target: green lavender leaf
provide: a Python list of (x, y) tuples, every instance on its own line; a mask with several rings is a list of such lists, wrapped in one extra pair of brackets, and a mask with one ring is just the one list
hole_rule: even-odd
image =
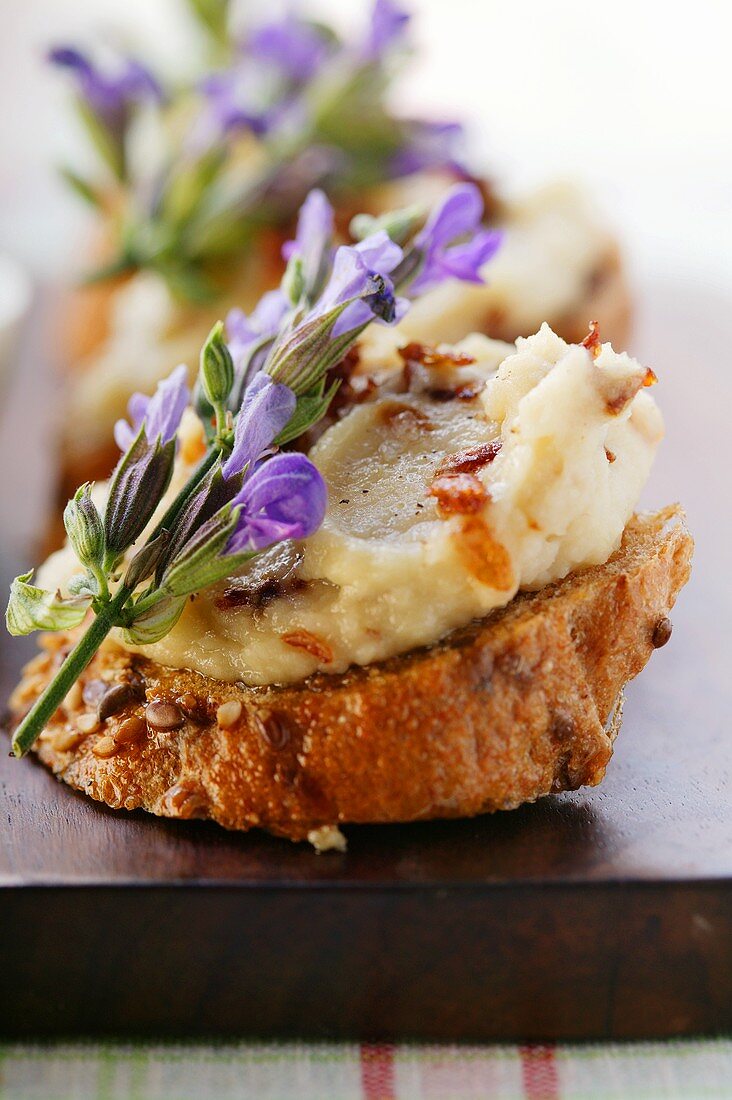
[(76, 103), (79, 115), (95, 148), (114, 175), (120, 181), (124, 181), (126, 173), (124, 150), (122, 142), (115, 137), (102, 119), (82, 97), (78, 97)]
[(63, 598), (58, 592), (54, 593), (29, 584), (33, 574), (32, 570), (15, 578), (11, 585), (10, 597), (6, 613), (6, 623), (9, 633), (15, 636), (26, 635), (38, 630), (60, 631), (70, 629), (79, 625), (83, 620), (92, 601), (91, 595)]
[(101, 210), (103, 207), (103, 198), (101, 194), (94, 185), (75, 172), (75, 171), (67, 166), (62, 166), (59, 170), (62, 177), (71, 188), (83, 201), (97, 209)]
[(218, 43), (226, 44), (228, 40), (228, 25), (230, 0), (189, 0), (189, 4), (195, 16)]

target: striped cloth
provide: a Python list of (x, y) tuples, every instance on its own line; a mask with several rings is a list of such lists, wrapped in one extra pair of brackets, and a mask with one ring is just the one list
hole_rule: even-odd
[(0, 1045), (0, 1099), (5, 1100), (238, 1100), (522, 1100), (634, 1100), (676, 1097), (695, 1099), (732, 1097), (732, 1039), (582, 1046), (455, 1046), (239, 1043), (215, 1045), (124, 1045), (120, 1044)]

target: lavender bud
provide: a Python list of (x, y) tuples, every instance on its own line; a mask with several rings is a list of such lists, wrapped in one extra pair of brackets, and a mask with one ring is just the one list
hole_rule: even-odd
[(225, 405), (234, 383), (234, 367), (232, 357), (224, 337), (224, 324), (220, 320), (213, 327), (201, 351), (200, 364), (200, 379), (204, 393), (214, 410)]
[(87, 482), (77, 490), (74, 496), (67, 504), (63, 514), (64, 525), (70, 542), (79, 561), (86, 567), (99, 567), (104, 557), (105, 544), (104, 529), (101, 517), (91, 497), (91, 485)]
[(298, 396), (308, 392), (325, 372), (324, 364), (331, 341), (330, 336), (334, 323), (343, 311), (344, 305), (338, 305), (321, 316), (316, 315), (304, 321), (279, 342), (275, 342), (272, 353), (265, 366), (264, 371), (275, 381), (286, 385)]
[(170, 541), (170, 534), (164, 528), (157, 537), (142, 547), (135, 555), (130, 563), (124, 578), (125, 586), (133, 590), (144, 580), (151, 576), (157, 567)]
[(232, 560), (222, 556), (228, 542), (237, 527), (238, 511), (227, 505), (200, 527), (166, 568), (161, 579), (160, 589), (171, 596), (184, 597), (214, 583), (232, 571)]
[(128, 643), (136, 645), (152, 644), (162, 639), (173, 629), (181, 614), (187, 601), (187, 597), (176, 597), (168, 595), (162, 595), (153, 604), (135, 616), (133, 607), (131, 622), (124, 628), (124, 638)]
[(240, 487), (241, 477), (223, 479), (220, 466), (216, 466), (207, 476), (196, 493), (192, 495), (177, 518), (171, 534), (167, 539), (155, 564), (156, 580), (159, 581), (171, 561), (176, 558), (186, 544), (205, 523), (230, 501)]
[(296, 306), (300, 301), (305, 290), (304, 262), (299, 255), (293, 255), (288, 262), (281, 284), (282, 291), (292, 305)]
[(153, 446), (147, 443), (143, 427), (133, 443), (118, 464), (112, 476), (104, 520), (106, 552), (105, 565), (110, 572), (124, 553), (136, 540), (148, 524), (167, 488), (172, 474), (175, 455), (175, 438), (162, 445), (159, 438)]
[(392, 241), (402, 245), (408, 240), (419, 226), (424, 222), (427, 211), (422, 205), (415, 204), (410, 206), (388, 212), (378, 217), (364, 213), (355, 215), (350, 222), (349, 231), (353, 239), (360, 241), (383, 229)]

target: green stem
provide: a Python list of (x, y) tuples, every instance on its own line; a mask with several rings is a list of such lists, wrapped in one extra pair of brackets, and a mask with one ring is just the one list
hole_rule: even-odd
[(89, 628), (69, 654), (56, 675), (36, 701), (15, 732), (12, 743), (13, 752), (18, 758), (26, 754), (63, 700), (72, 686), (90, 662), (109, 632), (117, 623), (119, 613), (130, 595), (130, 590), (122, 585), (110, 602), (99, 611)]
[[(133, 590), (122, 584), (110, 600), (102, 605), (88, 629), (68, 655), (56, 675), (36, 701), (15, 732), (12, 743), (13, 753), (20, 758), (28, 752), (74, 683), (88, 665), (112, 628), (121, 624), (121, 613)], [(218, 458), (219, 450), (214, 447), (203, 459), (189, 480), (177, 495), (147, 541), (152, 541), (164, 529), (169, 530), (192, 493)]]

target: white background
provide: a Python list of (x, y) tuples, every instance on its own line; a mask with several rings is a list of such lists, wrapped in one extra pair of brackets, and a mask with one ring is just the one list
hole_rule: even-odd
[[(470, 122), (476, 161), (508, 186), (519, 188), (554, 175), (579, 177), (592, 186), (608, 217), (618, 226), (637, 272), (674, 270), (728, 288), (732, 283), (732, 6), (725, 0), (705, 0), (681, 5), (670, 0), (508, 0), (404, 0), (414, 13), (418, 58), (399, 85), (398, 105), (438, 115), (464, 117)], [(184, 0), (0, 0), (4, 22), (0, 49), (0, 250), (10, 251), (42, 273), (63, 269), (72, 253), (82, 213), (74, 200), (65, 195), (52, 171), (79, 139), (70, 121), (62, 79), (44, 69), (41, 56), (51, 42), (72, 40), (134, 43), (173, 72), (189, 65), (194, 40), (182, 17)], [(355, 29), (366, 16), (367, 4), (358, 0), (322, 0), (312, 6)], [(243, 4), (256, 17), (270, 17), (272, 2)]]

